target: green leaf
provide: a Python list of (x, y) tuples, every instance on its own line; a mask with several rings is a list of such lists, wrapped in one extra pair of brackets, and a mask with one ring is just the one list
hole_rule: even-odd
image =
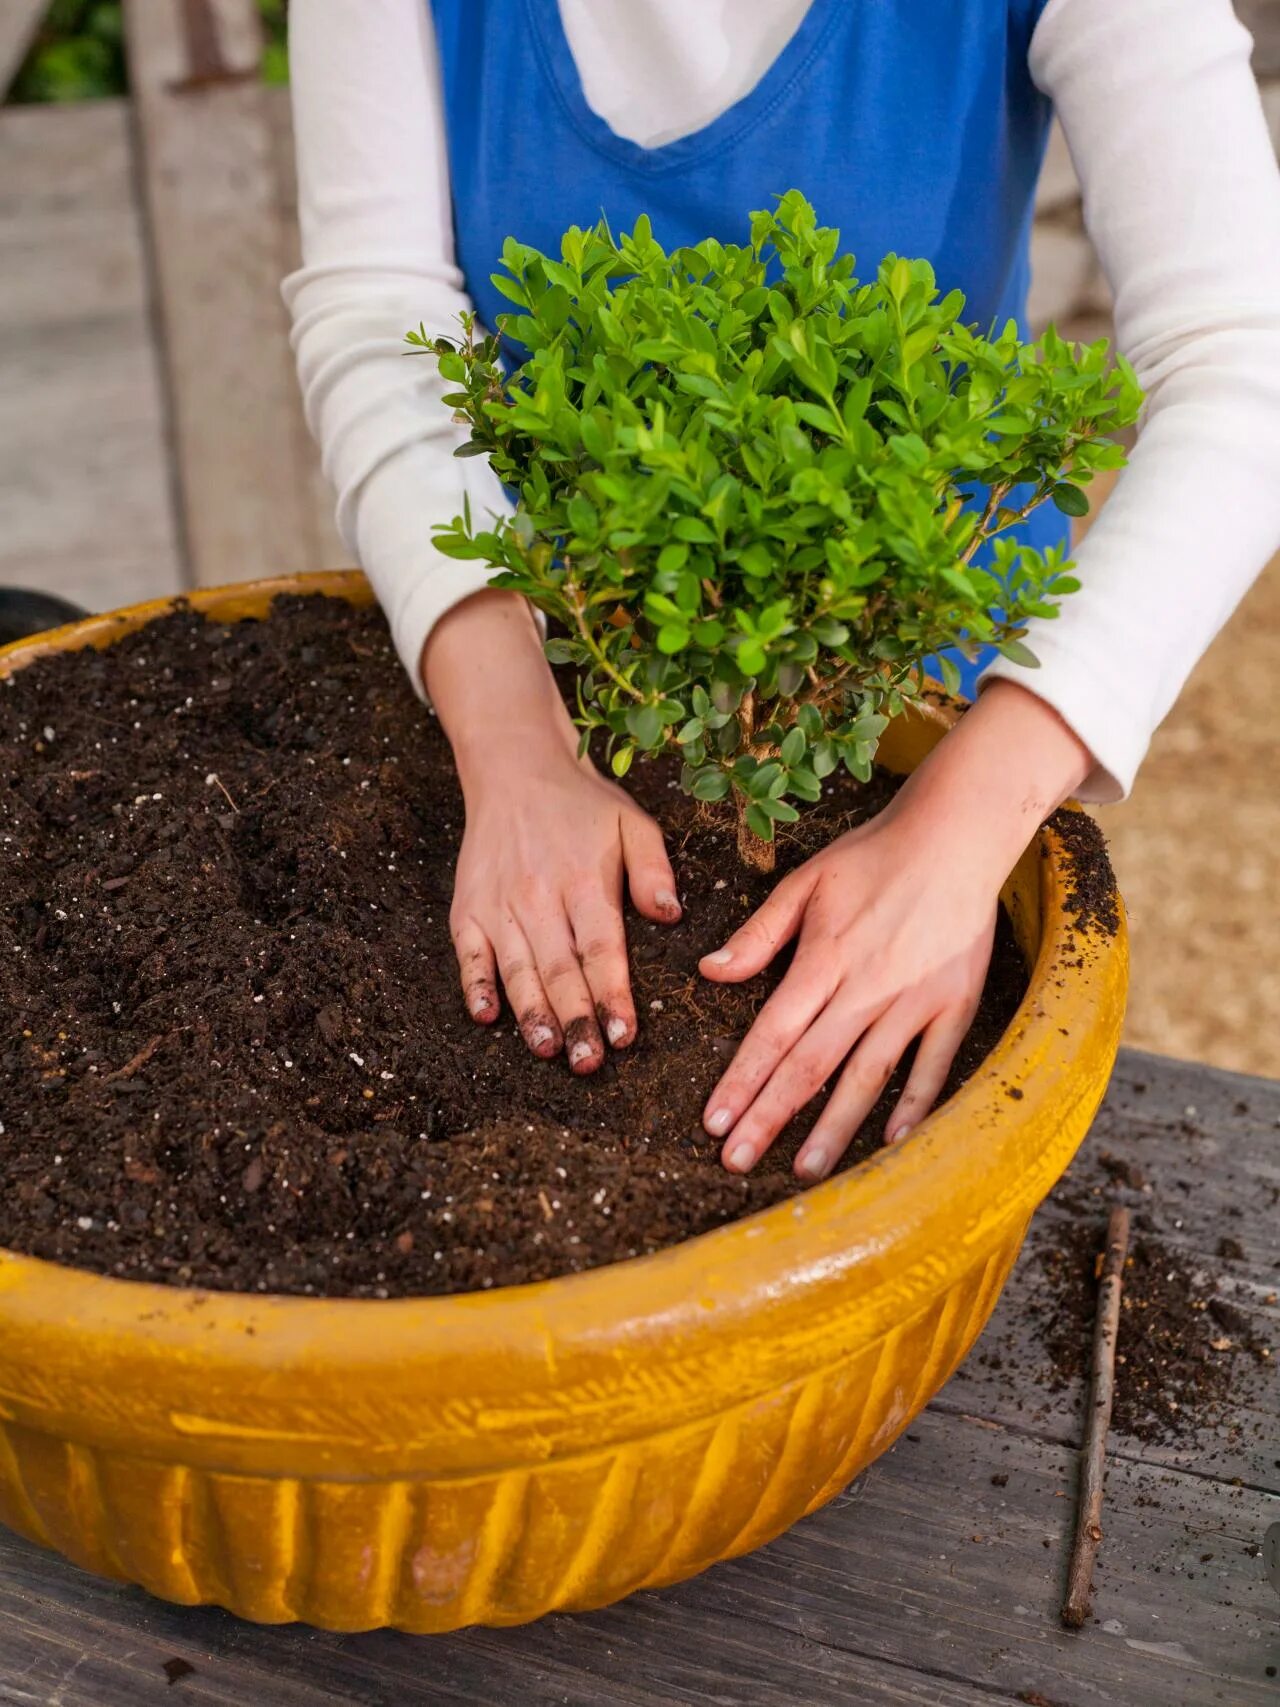
[(652, 749), (663, 739), (664, 726), (658, 709), (652, 705), (632, 706), (627, 712), (625, 721), (627, 730), (641, 749)]
[(583, 414), (580, 420), (579, 431), (583, 447), (587, 454), (602, 464), (610, 453), (610, 443), (602, 427), (594, 414)]
[(797, 712), (797, 724), (809, 741), (816, 741), (821, 738), (823, 730), (823, 722), (821, 713), (813, 703), (804, 703)]
[(747, 781), (746, 792), (753, 798), (763, 798), (779, 785), (785, 786), (786, 777), (782, 764), (772, 760), (757, 766)]
[(798, 821), (799, 813), (795, 806), (790, 803), (777, 798), (764, 798), (757, 803), (759, 811), (773, 822), (792, 823)]
[(964, 601), (978, 605), (981, 601), (970, 574), (951, 566), (946, 566), (940, 571), (941, 577)]
[(953, 697), (959, 696), (961, 688), (961, 675), (958, 667), (952, 658), (942, 653), (937, 659), (942, 683), (947, 693)]
[(892, 436), (888, 442), (891, 453), (903, 464), (914, 472), (921, 471), (928, 464), (929, 452), (922, 438), (914, 432)]
[(599, 518), (594, 506), (586, 497), (576, 493), (570, 500), (567, 509), (569, 522), (575, 534), (582, 537), (594, 534), (599, 524)]
[(1029, 668), (1039, 668), (1039, 659), (1021, 640), (1011, 639), (1000, 643), (998, 649), (1003, 656), (1013, 663)]
[(803, 759), (807, 750), (807, 741), (803, 729), (794, 726), (788, 733), (781, 744), (780, 755), (783, 764), (789, 767), (799, 764)]
[(761, 643), (753, 638), (749, 638), (738, 647), (736, 655), (738, 665), (743, 674), (749, 676), (757, 676), (764, 670), (766, 659), (764, 648)]
[(850, 631), (847, 625), (829, 617), (823, 617), (814, 621), (811, 626), (811, 631), (823, 646), (833, 649), (844, 645), (849, 639)]
[(770, 844), (774, 838), (774, 825), (770, 817), (763, 811), (758, 803), (753, 803), (747, 807), (745, 814), (746, 823), (758, 840)]
[(526, 289), (519, 281), (501, 273), (492, 273), (489, 280), (499, 293), (522, 308), (530, 308), (530, 300)]
[(829, 408), (809, 402), (800, 402), (795, 405), (796, 415), (807, 424), (829, 436), (837, 438), (841, 436), (841, 422)]
[(724, 799), (730, 791), (731, 783), (728, 773), (718, 768), (708, 768), (698, 772), (693, 781), (690, 791), (696, 799), (707, 802), (716, 802)]
[(799, 798), (809, 803), (820, 801), (822, 792), (821, 784), (815, 772), (800, 766), (790, 773), (788, 781), (788, 790)]
[(679, 516), (673, 525), (671, 530), (678, 540), (694, 543), (715, 543), (716, 536), (707, 523), (699, 518), (690, 516)]
[(631, 767), (634, 757), (635, 749), (629, 746), (619, 748), (613, 753), (610, 763), (614, 775), (619, 778), (625, 776)]
[(1055, 506), (1062, 512), (1071, 517), (1081, 517), (1089, 513), (1090, 505), (1087, 495), (1077, 486), (1067, 483), (1060, 483), (1052, 488), (1050, 495)]
[(821, 779), (827, 777), (836, 769), (839, 763), (839, 756), (832, 741), (824, 741), (815, 747), (811, 757), (814, 774)]

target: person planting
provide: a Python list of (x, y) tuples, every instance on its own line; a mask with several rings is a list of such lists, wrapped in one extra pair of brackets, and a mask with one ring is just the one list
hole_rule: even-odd
[[(571, 223), (633, 230), (645, 211), (668, 254), (703, 242), (744, 243), (748, 208), (771, 207), (786, 183), (802, 183), (851, 252), (924, 256), (981, 329), (1024, 317), (1032, 195), (1054, 103), (1083, 183), (1086, 221), (1115, 295), (1118, 340), (1147, 395), (1145, 424), (1130, 466), (1078, 556), (1082, 589), (1052, 621), (1066, 559), (1067, 516), (1046, 501), (964, 563), (965, 538), (949, 567), (971, 593), (989, 591), (981, 572), (1013, 577), (1000, 617), (956, 591), (952, 617), (909, 638), (921, 651), (962, 629), (986, 646), (955, 667), (977, 702), (878, 819), (784, 878), (762, 910), (701, 966), (709, 980), (749, 979), (794, 939), (793, 963), (705, 1107), (730, 1168), (750, 1168), (792, 1112), (841, 1074), (795, 1165), (809, 1179), (828, 1173), (904, 1049), (920, 1040), (890, 1136), (915, 1123), (936, 1097), (983, 981), (1000, 884), (1042, 819), (1070, 794), (1107, 801), (1127, 792), (1152, 732), (1218, 627), (1280, 539), (1280, 190), (1241, 30), (1226, 0), (948, 0), (943, 9), (801, 0), (689, 6), (686, 0), (332, 0), (293, 8), (291, 52), (305, 266), (286, 283), (306, 403), (336, 485), (344, 536), (373, 579), (414, 684), (429, 696), (454, 746), (468, 815), (451, 916), (469, 1012), (483, 1024), (498, 1018), (500, 984), (532, 1049), (587, 1074), (635, 1036), (621, 912), (623, 888), (651, 919), (678, 919), (677, 885), (656, 825), (580, 752), (523, 593), (490, 585), (490, 564), (442, 554), (432, 532), (465, 508), (482, 521), (510, 509), (490, 458), (453, 459), (469, 434), (441, 398), (465, 383), (403, 358), (402, 330), (423, 320), (429, 340), (451, 333), (463, 311), (490, 330), (509, 305), (489, 277), (508, 230), (550, 255)], [(718, 751), (727, 696), (699, 715), (679, 577), (717, 537), (715, 521), (675, 494), (665, 546), (691, 548), (685, 564), (658, 569), (649, 528), (632, 548), (664, 606), (613, 598), (659, 669), (689, 670), (688, 704), (670, 725), (662, 703), (589, 700), (623, 753), (687, 731), (695, 772), (784, 762), (779, 755)], [(812, 633), (818, 610), (794, 590), (768, 585), (808, 544), (822, 546), (821, 579), (847, 588), (872, 563), (839, 520), (822, 534), (803, 515), (829, 499), (792, 499), (790, 555), (770, 565), (758, 599), (743, 563), (715, 563), (755, 631), (728, 624), (714, 655), (759, 684), (807, 631), (832, 670), (841, 646)], [(864, 426), (903, 445), (876, 464), (875, 500), (850, 483), (851, 512), (890, 521), (893, 457), (905, 493), (933, 473), (965, 492), (979, 473), (948, 457), (930, 424), (892, 422), (873, 401), (845, 416), (794, 423), (814, 454), (801, 492)], [(930, 502), (921, 563), (877, 545), (895, 579), (942, 584), (939, 532), (973, 524)], [(856, 700), (852, 760), (905, 682), (906, 647)], [(752, 702), (747, 747), (800, 733), (809, 749), (836, 734)], [(792, 359), (768, 343), (784, 405), (829, 410)], [(770, 774), (745, 833), (757, 838), (803, 794)], [(826, 611), (833, 625), (907, 639), (863, 587), (857, 612)], [(606, 507), (585, 491), (563, 546), (579, 566)], [(927, 383), (933, 362), (964, 376), (954, 323), (907, 367)], [(679, 538), (679, 518), (707, 523), (713, 540)], [(1004, 434), (988, 426), (979, 455), (996, 457)], [(1020, 630), (1040, 669), (1006, 648)], [(1035, 470), (1057, 480), (1059, 444)], [(741, 495), (765, 484), (734, 466)], [(618, 669), (622, 629), (603, 654)]]

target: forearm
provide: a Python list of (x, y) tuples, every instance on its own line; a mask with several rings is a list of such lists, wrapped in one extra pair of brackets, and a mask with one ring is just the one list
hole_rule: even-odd
[(530, 606), (517, 594), (485, 590), (454, 606), (435, 626), (421, 653), (421, 681), (451, 742), (465, 795), (482, 785), (508, 787), (574, 756), (578, 739), (542, 650), (540, 634)]
[(1091, 753), (1054, 709), (1014, 682), (994, 681), (907, 782), (898, 797), (892, 812), (935, 842), (942, 838), (976, 885), (992, 888), (1002, 883), (1044, 819), (1077, 790), (1094, 765)]
[(1078, 552), (1081, 591), (1065, 601), (1059, 620), (1029, 623), (1027, 642), (1042, 664), (1034, 673), (1001, 659), (989, 674), (1017, 680), (1056, 707), (1092, 750), (1097, 761), (1081, 792), (1101, 802), (1126, 794), (1152, 734), (1205, 649), (1280, 541), (1280, 181), (1249, 64), (1249, 41), (1226, 0), (1050, 0), (1032, 40), (1031, 71), (1056, 105), (1082, 182), (1085, 220), (1115, 294), (1117, 339), (1147, 392), (1146, 416), (1131, 464)]

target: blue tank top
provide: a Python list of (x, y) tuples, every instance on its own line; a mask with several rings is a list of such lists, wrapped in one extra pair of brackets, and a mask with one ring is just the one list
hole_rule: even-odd
[[(592, 225), (604, 214), (616, 233), (647, 212), (657, 238), (668, 248), (714, 236), (725, 242), (747, 242), (749, 214), (794, 186), (810, 199), (822, 224), (836, 226), (868, 278), (888, 251), (931, 260), (943, 291), (958, 287), (966, 296), (965, 318), (983, 328), (1024, 317), (1034, 190), (1049, 126), (1050, 105), (1032, 82), (1026, 57), (1042, 0), (813, 0), (791, 39), (753, 90), (696, 133), (650, 149), (618, 136), (586, 101), (556, 0), (431, 0), (441, 60), (457, 258), (469, 294), (488, 327), (509, 307), (489, 282), (507, 235), (554, 254), (568, 225)], [(1066, 540), (1066, 519), (1042, 505), (1021, 535), (1041, 547)], [(977, 671), (961, 667), (968, 690)]]

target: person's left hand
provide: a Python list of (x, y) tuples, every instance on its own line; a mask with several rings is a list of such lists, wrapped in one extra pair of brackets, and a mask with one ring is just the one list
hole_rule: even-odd
[(1038, 825), (1084, 778), (1093, 764), (1088, 750), (1051, 708), (1012, 682), (996, 681), (938, 746), (879, 817), (840, 838), (786, 878), (724, 947), (700, 961), (702, 975), (717, 982), (738, 982), (758, 974), (791, 939), (797, 939), (793, 962), (706, 1103), (704, 1126), (725, 1141), (721, 1159), (732, 1172), (748, 1172), (786, 1124), (848, 1059), (825, 1106), (797, 1154), (794, 1171), (806, 1181), (822, 1180), (834, 1168), (913, 1040), (921, 1039), (906, 1084), (885, 1127), (890, 1143), (906, 1134), (934, 1105), (979, 1003), (992, 946), (999, 888)]
[(788, 1121), (849, 1058), (824, 1108), (795, 1158), (795, 1172), (808, 1181), (823, 1179), (835, 1166), (914, 1038), (921, 1040), (908, 1080), (886, 1128), (892, 1141), (926, 1114), (938, 1096), (978, 1004), (992, 948), (998, 890), (920, 834), (919, 824), (890, 810), (839, 839), (789, 875), (722, 949), (701, 961), (702, 974), (719, 982), (736, 982), (758, 974), (791, 938), (798, 937), (793, 963), (765, 1006), (708, 1101), (704, 1122), (709, 1133), (726, 1138), (722, 1159), (733, 1172), (748, 1172)]

